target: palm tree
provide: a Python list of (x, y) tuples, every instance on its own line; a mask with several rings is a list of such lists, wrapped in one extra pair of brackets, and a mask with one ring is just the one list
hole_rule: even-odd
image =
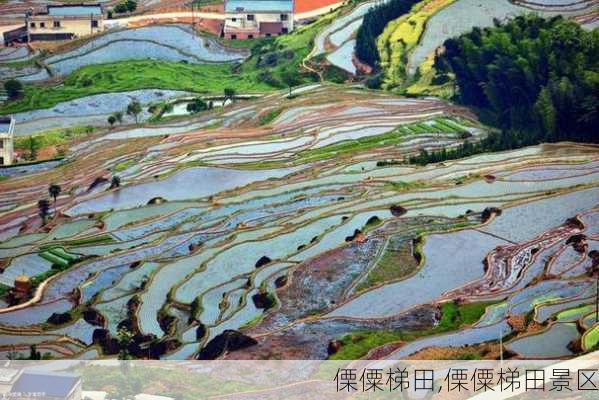
[(45, 225), (49, 210), (50, 206), (49, 202), (47, 199), (43, 199), (38, 201), (38, 213), (42, 220), (42, 224)]
[(61, 188), (60, 186), (55, 184), (51, 184), (48, 189), (49, 194), (54, 200), (54, 211), (56, 214), (56, 206), (57, 198), (60, 194), (61, 192)]

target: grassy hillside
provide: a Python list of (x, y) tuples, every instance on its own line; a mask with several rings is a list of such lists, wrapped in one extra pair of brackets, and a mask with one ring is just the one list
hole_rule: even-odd
[(86, 66), (69, 75), (62, 83), (43, 86), (26, 83), (23, 98), (0, 106), (0, 114), (6, 114), (51, 107), (61, 102), (95, 94), (153, 88), (186, 90), (200, 93), (221, 94), (225, 88), (233, 88), (239, 93), (264, 92), (313, 81), (317, 79), (313, 74), (302, 72), (301, 64), (313, 46), (313, 42), (318, 30), (330, 22), (335, 14), (326, 16), (311, 24), (302, 27), (287, 35), (250, 41), (244, 41), (239, 45), (251, 47), (252, 56), (242, 64), (227, 63), (221, 64), (191, 64), (183, 62), (173, 62), (148, 60), (123, 61), (114, 63)]

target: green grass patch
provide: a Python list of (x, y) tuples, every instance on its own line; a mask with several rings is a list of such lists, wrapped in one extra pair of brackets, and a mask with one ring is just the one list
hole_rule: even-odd
[(372, 217), (368, 219), (368, 220), (362, 229), (363, 232), (366, 232), (375, 228), (381, 225), (383, 221), (377, 216), (372, 216)]
[(365, 278), (356, 288), (357, 293), (381, 283), (403, 278), (411, 274), (417, 270), (419, 264), (412, 252), (411, 240), (403, 240), (397, 237), (393, 237), (388, 240), (384, 252)]
[(388, 343), (399, 341), (409, 342), (422, 337), (444, 333), (457, 330), (463, 326), (471, 324), (477, 321), (484, 314), (487, 307), (497, 303), (493, 301), (487, 302), (470, 303), (459, 305), (453, 301), (441, 304), (441, 318), (439, 322), (435, 327), (418, 331), (364, 331), (351, 334), (344, 336), (341, 340), (343, 345), (339, 351), (329, 358), (333, 360), (354, 360), (364, 357), (370, 350)]
[[(345, 154), (351, 154), (376, 148), (396, 145), (402, 143), (406, 136), (415, 135), (417, 132), (428, 133), (432, 132), (432, 129), (416, 128), (416, 124), (398, 126), (393, 131), (382, 134), (370, 136), (351, 140), (347, 140), (316, 148), (304, 150), (297, 153), (291, 161), (294, 165), (327, 159), (339, 157)], [(280, 161), (261, 161), (241, 164), (239, 166), (245, 169), (256, 169), (277, 168), (285, 165)], [(414, 188), (414, 185), (409, 188)]]
[(127, 91), (141, 89), (176, 89), (209, 94), (222, 94), (225, 88), (232, 88), (239, 92), (262, 92), (272, 90), (272, 86), (262, 82), (257, 78), (258, 70), (245, 70), (241, 73), (235, 73), (233, 64), (191, 64), (180, 62), (170, 62), (150, 60), (138, 60), (86, 66), (76, 71), (67, 77), (63, 84), (52, 86), (41, 87), (29, 84), (25, 85), (23, 98), (7, 103), (0, 107), (0, 114), (7, 114), (36, 109), (49, 108), (61, 102), (95, 94)]
[(4, 296), (6, 294), (10, 291), (11, 287), (0, 283), (0, 297)]
[(436, 124), (439, 125), (449, 131), (449, 133), (464, 133), (469, 132), (461, 126), (461, 125), (450, 119), (446, 118), (442, 119), (439, 119), (435, 120)]
[(96, 128), (92, 126), (87, 125), (83, 126), (75, 126), (67, 128), (55, 128), (47, 130), (28, 136), (20, 136), (15, 138), (14, 148), (17, 150), (28, 152), (30, 148), (30, 143), (31, 137), (35, 138), (35, 144), (37, 148), (42, 148), (50, 146), (58, 146), (66, 144), (75, 138), (89, 135), (93, 133)]
[(562, 320), (569, 319), (575, 317), (577, 318), (584, 314), (588, 313), (594, 310), (595, 306), (591, 304), (587, 305), (582, 304), (575, 308), (568, 309), (560, 312), (556, 315), (557, 320)]
[(127, 160), (117, 164), (114, 168), (114, 172), (119, 172), (123, 171), (132, 166), (135, 164), (135, 160)]
[(583, 349), (587, 351), (590, 350), (596, 349), (599, 345), (599, 325), (595, 324), (591, 329), (584, 334), (583, 339)]
[(267, 125), (271, 123), (273, 121), (281, 114), (283, 110), (282, 108), (278, 108), (270, 111), (260, 117), (260, 125)]
[(100, 235), (92, 237), (72, 240), (61, 242), (63, 245), (68, 247), (73, 246), (78, 246), (98, 244), (105, 244), (114, 242), (113, 237), (107, 234), (102, 234), (104, 235)]
[(44, 259), (61, 268), (65, 268), (77, 262), (80, 258), (78, 255), (68, 252), (62, 247), (54, 246), (56, 247), (48, 247), (39, 253), (40, 257)]
[[(334, 13), (311, 24), (298, 28), (291, 33), (274, 38), (255, 39), (251, 44), (252, 56), (242, 63), (202, 64), (191, 64), (183, 62), (171, 62), (151, 60), (136, 60), (86, 66), (72, 73), (61, 84), (43, 87), (30, 84), (25, 85), (23, 98), (0, 105), (0, 114), (8, 114), (37, 109), (49, 108), (61, 102), (95, 94), (145, 89), (174, 89), (206, 94), (222, 94), (225, 88), (232, 88), (238, 93), (259, 93), (315, 81), (318, 78), (311, 73), (301, 73), (301, 63), (313, 46), (313, 41), (320, 28), (332, 20)], [(251, 46), (249, 41), (235, 45)]]
[(56, 265), (62, 267), (67, 267), (69, 264), (68, 260), (64, 259), (59, 256), (56, 255), (49, 251), (44, 251), (39, 254), (41, 258), (42, 258), (50, 262), (54, 265)]

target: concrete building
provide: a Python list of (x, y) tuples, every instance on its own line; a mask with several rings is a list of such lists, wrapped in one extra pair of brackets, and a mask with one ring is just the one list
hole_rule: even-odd
[(103, 31), (104, 27), (104, 19), (102, 6), (98, 4), (81, 4), (77, 5), (48, 5), (45, 12), (37, 13), (29, 13), (26, 17), (27, 36), (29, 41), (42, 40), (66, 40), (91, 35)]
[(82, 400), (82, 385), (81, 378), (76, 375), (65, 373), (52, 372), (28, 370), (22, 372), (16, 380), (13, 386), (8, 398), (16, 400)]
[(223, 31), (224, 37), (228, 39), (250, 39), (258, 37), (269, 37), (287, 33), (292, 31), (294, 27), (294, 0), (225, 0), (225, 21)]
[(13, 146), (14, 140), (14, 132), (15, 120), (11, 117), (0, 117), (0, 166), (5, 165), (11, 165), (14, 160), (14, 150)]

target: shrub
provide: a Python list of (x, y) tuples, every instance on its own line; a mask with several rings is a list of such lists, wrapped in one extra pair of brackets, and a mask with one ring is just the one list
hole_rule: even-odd
[(198, 97), (191, 100), (193, 101), (189, 103), (186, 108), (188, 112), (192, 113), (196, 113), (208, 109), (208, 104), (200, 98)]
[(15, 79), (10, 79), (4, 83), (4, 88), (6, 91), (7, 95), (9, 99), (15, 99), (21, 96), (23, 91), (23, 86), (21, 82)]
[(283, 86), (281, 84), (274, 76), (271, 71), (263, 71), (258, 74), (258, 79), (262, 82), (274, 87), (279, 87)]

